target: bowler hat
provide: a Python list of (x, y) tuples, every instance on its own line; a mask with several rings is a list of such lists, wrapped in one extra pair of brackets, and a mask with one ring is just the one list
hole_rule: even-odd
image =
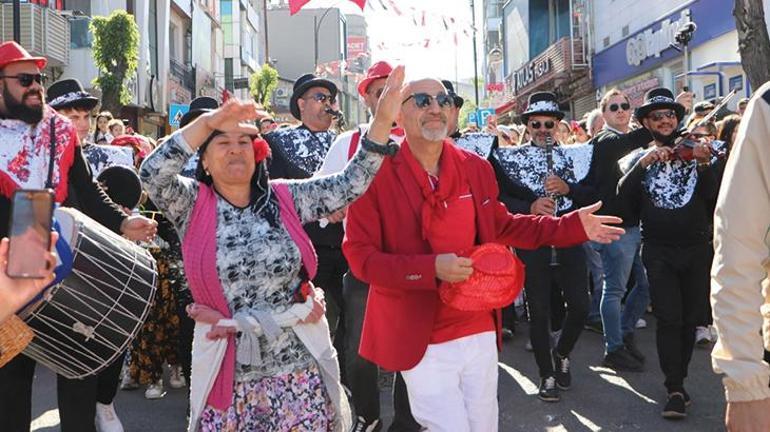
[(219, 104), (216, 99), (208, 96), (201, 96), (191, 100), (189, 111), (183, 115), (179, 123), (181, 129), (201, 115), (205, 113), (219, 108)]
[(308, 89), (315, 87), (322, 87), (327, 89), (331, 93), (332, 97), (336, 97), (338, 90), (335, 84), (329, 80), (315, 76), (314, 74), (305, 74), (296, 80), (293, 87), (293, 93), (290, 99), (290, 112), (297, 120), (301, 120), (301, 115), (298, 104), (298, 99), (302, 97)]
[(89, 93), (85, 91), (81, 83), (76, 79), (63, 79), (53, 83), (48, 89), (46, 94), (48, 105), (57, 110), (68, 108), (78, 108), (90, 111), (99, 103), (99, 99), (93, 96)]
[(536, 115), (552, 116), (560, 120), (564, 117), (564, 113), (560, 110), (557, 98), (555, 94), (551, 92), (536, 92), (529, 96), (527, 109), (520, 115), (521, 118), (524, 123), (528, 122), (529, 117)]
[(685, 107), (681, 104), (676, 102), (673, 93), (669, 89), (661, 87), (650, 89), (645, 95), (644, 100), (644, 104), (635, 110), (635, 117), (639, 120), (644, 119), (651, 111), (662, 109), (671, 109), (675, 111), (678, 121), (681, 121), (685, 113)]
[(464, 104), (464, 99), (456, 93), (453, 85), (451, 81), (447, 80), (441, 80), (441, 82), (447, 91), (448, 94), (453, 98), (454, 104), (456, 108), (461, 108)]

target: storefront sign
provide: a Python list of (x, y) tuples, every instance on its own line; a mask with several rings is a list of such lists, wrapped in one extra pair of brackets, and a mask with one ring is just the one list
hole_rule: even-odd
[(742, 75), (738, 75), (729, 78), (729, 89), (727, 90), (731, 91), (735, 89), (742, 90), (743, 88), (743, 77)]
[(646, 92), (653, 88), (660, 87), (660, 80), (656, 77), (653, 78), (645, 79), (626, 86), (620, 86), (619, 88), (628, 98), (632, 107), (637, 107), (642, 105), (644, 100), (644, 96)]
[(716, 83), (712, 83), (705, 86), (704, 85), (703, 93), (703, 97), (705, 100), (712, 99), (716, 97), (717, 93)]
[(660, 57), (661, 53), (668, 49), (672, 49), (670, 45), (676, 43), (675, 37), (677, 32), (681, 26), (690, 21), (690, 9), (685, 9), (680, 12), (679, 19), (673, 22), (667, 18), (661, 21), (660, 27), (657, 31), (651, 27), (635, 36), (630, 38), (626, 43), (626, 57), (628, 65), (638, 66), (649, 57)]
[(365, 53), (366, 51), (366, 36), (347, 36), (347, 55), (349, 59), (353, 59)]
[(659, 21), (652, 23), (644, 29), (603, 50), (593, 57), (593, 65), (594, 87), (599, 88), (612, 83), (639, 75), (654, 68), (667, 61), (682, 56), (682, 53), (668, 47), (683, 20), (683, 14), (689, 11), (689, 19), (697, 24), (697, 28), (689, 45), (690, 49), (717, 38), (731, 31), (735, 31), (735, 22), (732, 14), (733, 2), (721, 0), (695, 0), (682, 7), (675, 10)]
[(546, 58), (533, 61), (529, 63), (517, 71), (514, 75), (514, 87), (516, 94), (521, 89), (536, 82), (551, 71), (551, 62), (550, 58)]

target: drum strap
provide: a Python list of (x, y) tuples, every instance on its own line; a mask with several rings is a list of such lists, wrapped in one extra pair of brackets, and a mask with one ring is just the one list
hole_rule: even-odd
[(51, 116), (50, 123), (50, 128), (49, 132), (50, 138), (50, 150), (48, 171), (47, 178), (45, 185), (45, 188), (49, 189), (53, 189), (53, 176), (56, 154), (56, 137), (55, 120), (55, 116)]

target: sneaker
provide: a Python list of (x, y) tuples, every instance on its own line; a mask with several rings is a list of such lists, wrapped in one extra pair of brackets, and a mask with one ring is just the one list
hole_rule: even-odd
[(124, 432), (123, 426), (115, 411), (114, 404), (104, 404), (96, 402), (96, 410), (95, 425), (98, 432)]
[(172, 389), (180, 389), (186, 387), (186, 380), (183, 374), (181, 366), (177, 365), (171, 367), (170, 370), (169, 384)]
[(685, 406), (688, 407), (692, 405), (692, 401), (689, 394), (688, 394), (686, 390), (683, 389), (682, 391), (683, 397), (684, 395)]
[(508, 328), (504, 327), (503, 327), (501, 331), (501, 337), (503, 341), (507, 341), (512, 339), (514, 334), (512, 330)]
[(556, 384), (560, 390), (569, 390), (571, 383), (570, 362), (569, 357), (563, 357), (558, 354), (556, 349), (552, 349), (552, 354), (553, 364), (554, 362)]
[(616, 371), (639, 372), (643, 371), (643, 365), (624, 347), (612, 352), (608, 352), (605, 356), (602, 365)]
[(594, 322), (589, 322), (584, 325), (584, 329), (598, 334), (603, 335), (604, 334), (603, 330), (603, 326), (601, 321), (592, 321)]
[(139, 385), (137, 381), (130, 377), (130, 374), (125, 374), (121, 382), (120, 387), (121, 390), (128, 391), (135, 390), (139, 388)]
[(623, 341), (625, 349), (638, 361), (644, 365), (646, 359), (644, 355), (638, 348), (635, 343), (635, 337), (633, 333), (628, 333), (623, 337)]
[(560, 400), (559, 390), (556, 386), (556, 379), (552, 376), (541, 379), (541, 382), (538, 393), (538, 398), (543, 401), (548, 402), (559, 402)]
[(641, 318), (636, 322), (635, 327), (637, 329), (643, 329), (647, 328), (647, 322), (645, 319)]
[(696, 344), (700, 347), (707, 347), (712, 343), (711, 336), (711, 332), (708, 326), (698, 326), (695, 331), (696, 333)]
[(363, 417), (359, 416), (356, 420), (350, 432), (376, 432), (381, 431), (382, 425), (379, 419), (375, 420), (371, 423), (367, 423)]
[(686, 417), (686, 402), (683, 393), (679, 392), (673, 392), (668, 395), (666, 404), (662, 412), (662, 417), (668, 419), (682, 419)]
[(533, 348), (531, 340), (529, 342), (528, 340), (526, 344), (525, 345), (525, 350), (531, 352), (533, 351)]
[(166, 393), (164, 389), (162, 380), (160, 380), (155, 383), (148, 386), (145, 392), (145, 398), (151, 400), (160, 399), (164, 397)]

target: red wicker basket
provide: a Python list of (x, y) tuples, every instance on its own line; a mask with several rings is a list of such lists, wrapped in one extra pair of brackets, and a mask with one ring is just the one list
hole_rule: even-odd
[(440, 299), (446, 304), (456, 309), (466, 311), (481, 311), (497, 309), (510, 305), (520, 293), (523, 287), (525, 271), (524, 265), (510, 249), (502, 245), (493, 243), (489, 243), (473, 248), (467, 256), (473, 260), (474, 273), (466, 280), (458, 283), (442, 283), (439, 290)]

